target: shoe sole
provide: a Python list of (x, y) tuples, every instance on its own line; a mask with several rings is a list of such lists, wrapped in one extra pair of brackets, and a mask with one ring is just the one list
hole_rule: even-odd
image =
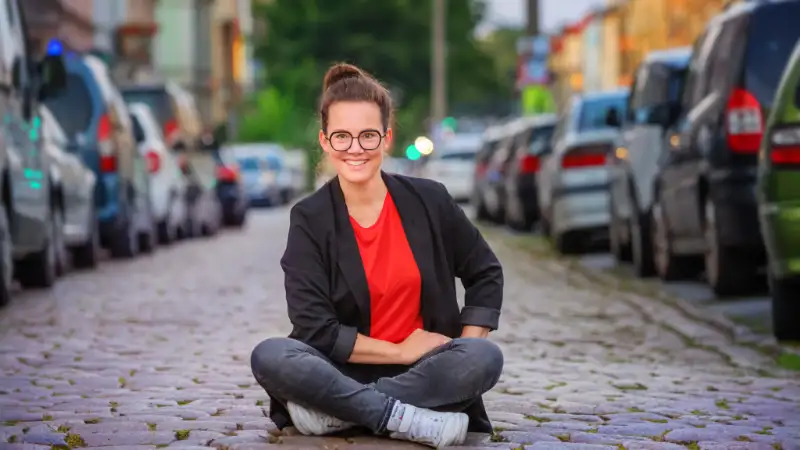
[(448, 420), (443, 428), (441, 437), (435, 447), (436, 448), (442, 448), (451, 446), (464, 444), (467, 434), (469, 419), (467, 415), (463, 413), (457, 413)]
[(303, 407), (290, 402), (289, 401), (287, 408), (295, 428), (302, 434), (310, 436), (320, 436), (345, 430), (352, 427), (343, 422), (341, 427), (333, 428), (311, 427), (303, 426), (319, 422), (318, 417), (315, 413)]

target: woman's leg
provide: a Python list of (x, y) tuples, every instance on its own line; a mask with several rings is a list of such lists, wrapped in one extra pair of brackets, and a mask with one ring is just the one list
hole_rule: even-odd
[(460, 411), (493, 387), (498, 381), (502, 371), (504, 361), (502, 352), (497, 345), (485, 339), (473, 338), (458, 338), (424, 356), (407, 371), (395, 377), (379, 379), (374, 385), (377, 390), (404, 403), (419, 407), (452, 411)]
[(294, 339), (286, 338), (270, 338), (257, 345), (251, 355), (251, 368), (258, 383), (273, 396), (334, 416), (345, 421), (361, 425), (376, 431), (382, 430), (385, 426), (395, 400), (370, 386), (366, 386), (346, 376), (328, 359), (324, 355), (308, 345)]

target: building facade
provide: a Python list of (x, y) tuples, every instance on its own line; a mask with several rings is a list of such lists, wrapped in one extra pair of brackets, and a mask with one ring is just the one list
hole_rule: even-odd
[(39, 55), (43, 54), (49, 41), (53, 39), (61, 40), (67, 50), (82, 52), (91, 50), (93, 46), (95, 26), (92, 14), (94, 0), (23, 0), (21, 4), (29, 29), (29, 39), (32, 53)]
[(603, 14), (597, 13), (587, 17), (587, 23), (582, 32), (583, 37), (582, 48), (584, 55), (582, 59), (582, 79), (583, 81), (582, 92), (593, 92), (602, 90), (602, 72), (603, 40)]

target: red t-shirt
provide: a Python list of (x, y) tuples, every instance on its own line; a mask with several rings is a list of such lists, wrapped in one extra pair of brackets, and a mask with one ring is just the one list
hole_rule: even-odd
[(423, 327), (420, 309), (421, 285), (421, 276), (405, 234), (399, 214), (391, 196), (387, 193), (381, 213), (376, 223), (367, 228), (361, 226), (351, 217), (351, 221), (363, 264), (369, 289), (371, 318), (370, 329), (370, 337), (399, 344), (415, 330)]

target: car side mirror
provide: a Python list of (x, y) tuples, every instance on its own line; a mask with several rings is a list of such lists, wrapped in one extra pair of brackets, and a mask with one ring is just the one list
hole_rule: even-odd
[(605, 124), (610, 127), (617, 128), (621, 126), (621, 120), (619, 112), (617, 109), (612, 107), (606, 113), (605, 120)]
[(37, 70), (40, 81), (39, 100), (43, 100), (55, 96), (62, 90), (66, 88), (66, 84), (67, 74), (65, 65), (63, 59), (60, 55), (46, 55), (38, 64)]

